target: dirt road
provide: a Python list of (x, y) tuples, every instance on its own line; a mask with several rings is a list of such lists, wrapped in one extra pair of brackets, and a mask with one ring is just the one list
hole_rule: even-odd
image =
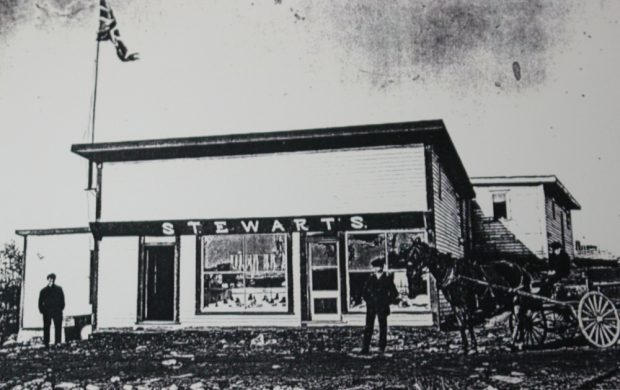
[(620, 388), (619, 347), (601, 351), (577, 342), (563, 345), (553, 342), (538, 350), (511, 352), (505, 349), (507, 335), (501, 330), (479, 330), (480, 353), (472, 356), (461, 356), (459, 334), (440, 332), (434, 329), (390, 329), (387, 354), (358, 355), (362, 328), (310, 328), (305, 329), (252, 329), (134, 333), (130, 334), (99, 334), (91, 340), (45, 349), (38, 346), (13, 346), (0, 349), (0, 388), (110, 388), (127, 389), (168, 388), (216, 389), (233, 388), (422, 388), (477, 388), (481, 389), (506, 388)]

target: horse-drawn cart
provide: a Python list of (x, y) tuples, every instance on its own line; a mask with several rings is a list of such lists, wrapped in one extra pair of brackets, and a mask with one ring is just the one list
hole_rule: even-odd
[(579, 282), (566, 282), (559, 285), (550, 297), (537, 293), (533, 290), (529, 292), (514, 289), (465, 276), (458, 277), (467, 282), (518, 296), (530, 304), (524, 305), (526, 309), (521, 316), (519, 329), (523, 332), (522, 339), (526, 346), (542, 345), (548, 333), (553, 334), (562, 339), (568, 339), (576, 336), (580, 332), (591, 345), (601, 348), (606, 348), (616, 344), (620, 336), (620, 319), (616, 305), (613, 300), (604, 293), (606, 288), (620, 286), (620, 282), (591, 282), (584, 278)]

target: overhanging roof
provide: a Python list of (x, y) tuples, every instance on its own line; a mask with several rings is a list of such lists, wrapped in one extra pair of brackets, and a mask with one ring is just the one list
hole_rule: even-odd
[(71, 151), (83, 157), (97, 163), (110, 162), (133, 161), (186, 158), (234, 156), (290, 152), (328, 150), (380, 146), (393, 146), (417, 143), (434, 144), (441, 160), (463, 197), (472, 198), (474, 194), (469, 178), (442, 120), (376, 124), (330, 128), (208, 136), (200, 137), (174, 138), (72, 145)]
[(546, 193), (555, 198), (562, 204), (566, 205), (569, 209), (580, 210), (581, 206), (568, 190), (555, 175), (531, 175), (529, 176), (498, 176), (476, 177), (471, 177), (471, 182), (474, 187), (505, 186), (516, 186), (539, 185), (543, 185)]
[(16, 230), (15, 233), (20, 236), (39, 235), (58, 235), (75, 234), (79, 234), (90, 233), (91, 231), (89, 227), (73, 227), (69, 228), (60, 228), (38, 229), (26, 229)]

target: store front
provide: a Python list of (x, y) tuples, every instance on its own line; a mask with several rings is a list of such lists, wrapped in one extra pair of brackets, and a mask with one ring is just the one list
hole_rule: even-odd
[[(208, 323), (219, 324), (233, 317), (258, 318), (287, 318), (295, 323), (356, 323), (362, 321), (366, 308), (362, 298), (364, 284), (372, 271), (371, 262), (378, 258), (388, 259), (385, 270), (393, 277), (399, 293), (399, 300), (390, 308), (396, 316), (431, 315), (431, 282), (427, 275), (414, 275), (408, 256), (413, 241), (427, 239), (425, 212), (392, 214), (370, 214), (269, 218), (91, 223), (91, 229), (102, 246), (102, 253), (118, 239), (129, 239), (139, 245), (137, 264), (138, 284), (136, 322), (141, 325), (158, 324)], [(192, 267), (195, 291), (191, 291), (188, 285), (180, 286)], [(195, 313), (184, 312), (182, 308), (195, 296)], [(115, 265), (104, 259), (99, 266), (104, 269), (111, 268)]]
[(96, 241), (94, 320), (97, 329), (158, 326), (183, 327), (236, 326), (292, 326), (329, 324), (362, 325), (366, 308), (362, 293), (374, 259), (382, 258), (399, 291), (399, 300), (392, 305), (392, 325), (416, 326), (437, 324), (440, 300), (431, 277), (414, 274), (407, 258), (412, 244), (417, 239), (434, 244), (438, 250), (462, 256), (468, 237), (464, 203), (473, 197), (471, 185), (441, 120), (314, 130), (76, 145), (72, 149), (97, 166), (95, 217), (89, 226)]

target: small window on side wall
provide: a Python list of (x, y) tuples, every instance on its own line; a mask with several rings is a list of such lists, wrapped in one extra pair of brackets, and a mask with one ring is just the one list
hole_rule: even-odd
[(571, 213), (568, 209), (566, 212), (566, 225), (568, 229), (571, 229), (572, 222), (571, 221)]
[(506, 192), (492, 194), (493, 208), (493, 219), (498, 220), (501, 218), (507, 219), (507, 209)]

